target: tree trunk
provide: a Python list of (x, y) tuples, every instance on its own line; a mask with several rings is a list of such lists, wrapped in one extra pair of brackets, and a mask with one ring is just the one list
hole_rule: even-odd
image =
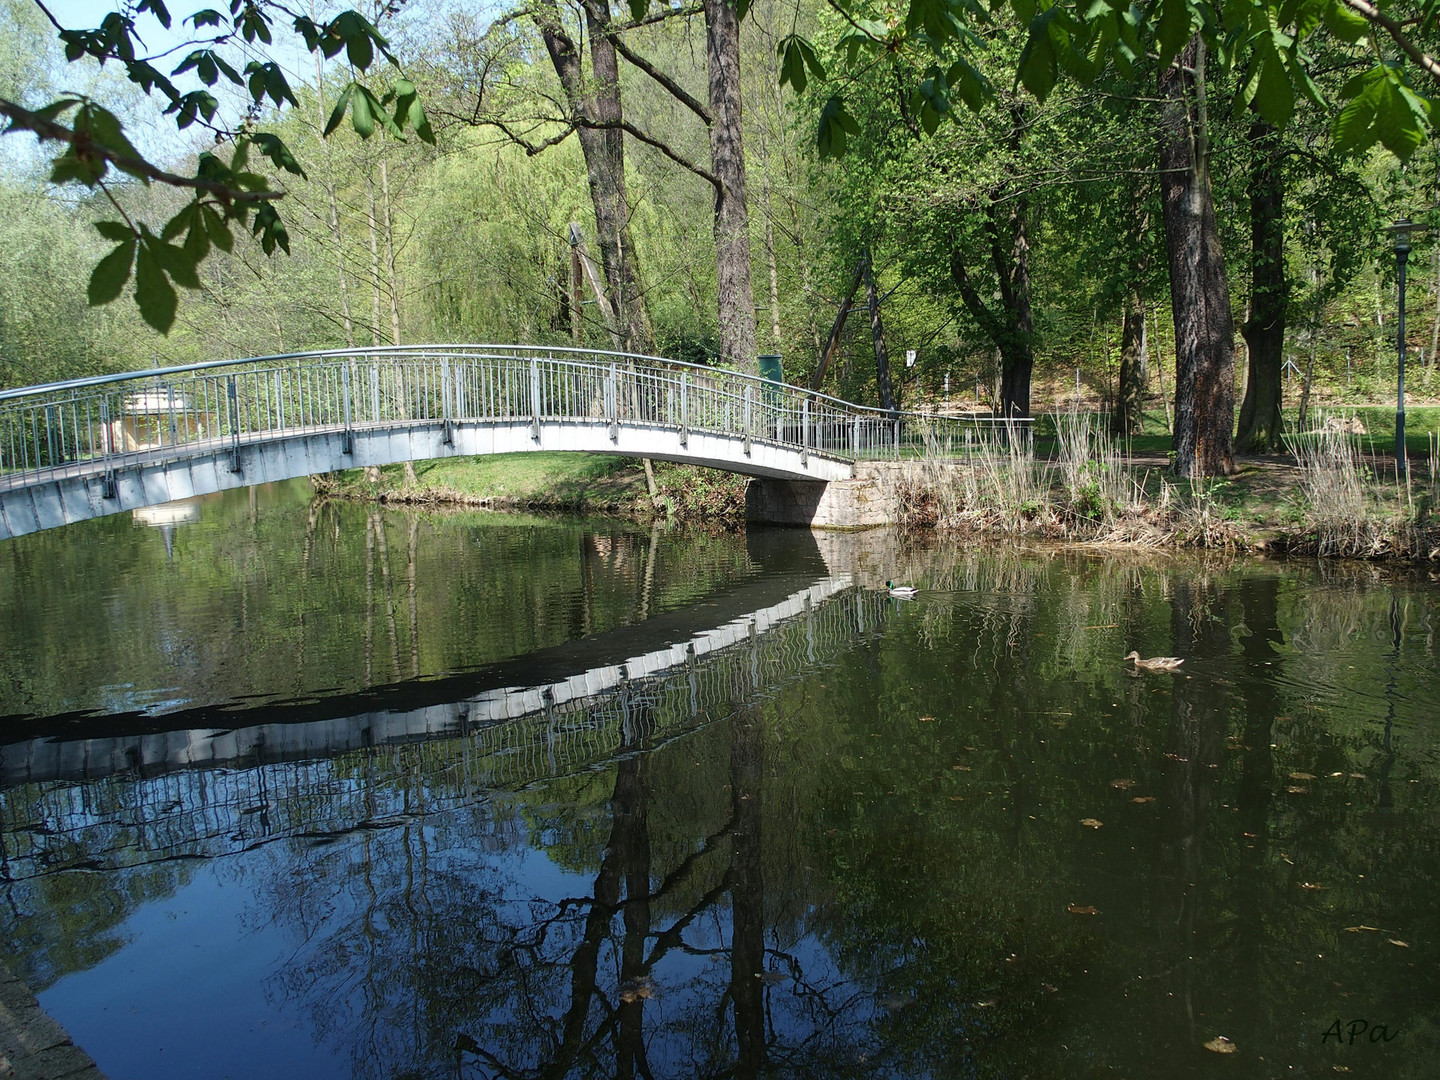
[(1209, 175), (1204, 72), (1204, 46), (1198, 34), (1190, 40), (1175, 64), (1160, 74), (1159, 89), (1163, 102), (1160, 163), (1166, 249), (1170, 273), (1176, 361), (1175, 470), (1181, 476), (1227, 475), (1233, 472), (1234, 380), (1233, 327), (1228, 288)]
[(381, 306), (382, 280), (378, 248), (375, 191), (373, 169), (367, 168), (367, 202), (366, 207), (370, 265), (372, 312), (371, 319), (371, 333), (372, 345), (378, 348), (381, 343)]
[[(1002, 298), (1010, 315), (1010, 331), (1001, 345), (1004, 365), (1002, 377), (1002, 415), (1013, 417), (1030, 416), (1030, 398), (1033, 363), (1033, 327), (1031, 306), (1027, 224), (1028, 199), (1019, 198), (1012, 200), (1004, 234), (1008, 242), (1008, 254), (1003, 246), (996, 244), (995, 256), (1002, 283)], [(1008, 255), (1007, 263), (1001, 271), (1001, 259)]]
[(718, 290), (720, 361), (748, 372), (757, 369), (757, 337), (751, 278), (750, 247), (742, 134), (741, 77), (739, 55), (739, 21), (729, 0), (704, 0), (710, 107), (713, 118), (710, 128), (712, 171), (719, 182), (715, 197), (714, 218)]
[(981, 297), (972, 279), (963, 253), (957, 249), (951, 252), (951, 273), (967, 309), (1000, 353), (1000, 386), (998, 406), (1002, 417), (1029, 417), (1033, 361), (1033, 327), (1030, 288), (1028, 226), (1028, 198), (1011, 198), (1007, 188), (992, 191), (986, 211), (986, 230), (990, 243), (990, 262), (999, 284), (999, 312), (992, 311)]
[(887, 349), (879, 303), (878, 289), (874, 274), (871, 254), (867, 251), (862, 263), (862, 270), (867, 295), (876, 365), (878, 395), (881, 409), (893, 412), (896, 408), (891, 380)]
[(1246, 389), (1240, 411), (1237, 447), (1243, 453), (1262, 453), (1279, 448), (1283, 426), (1282, 401), (1283, 360), (1289, 285), (1285, 270), (1283, 214), (1284, 178), (1278, 161), (1279, 133), (1265, 121), (1256, 118), (1249, 130), (1255, 159), (1250, 172), (1251, 274), (1250, 318), (1240, 328), (1247, 345), (1248, 365)]
[[(630, 208), (624, 172), (624, 132), (615, 126), (592, 131), (594, 150), (585, 154), (597, 219), (597, 238), (606, 279), (626, 351), (647, 354), (654, 351), (653, 333), (639, 287), (639, 270), (630, 227)], [(589, 0), (584, 4), (594, 80), (593, 119), (603, 124), (617, 124), (623, 120), (616, 49), (609, 35), (610, 15), (608, 0)]]
[(840, 338), (849, 314), (854, 297), (862, 282), (869, 259), (863, 257), (857, 266), (849, 287), (842, 299), (834, 322), (824, 345), (820, 352), (820, 358), (810, 385), (813, 390), (821, 390), (830, 364), (838, 348)]
[(614, 44), (608, 39), (609, 12), (602, 0), (593, 0), (585, 5), (587, 28), (590, 39), (593, 80), (585, 76), (579, 48), (564, 26), (554, 0), (542, 0), (530, 12), (541, 33), (563, 91), (586, 164), (591, 200), (596, 219), (596, 240), (607, 293), (625, 350), (640, 353), (654, 352), (653, 336), (639, 286), (639, 273), (630, 228), (629, 205), (624, 175), (623, 132), (617, 128), (593, 126), (600, 123), (617, 124), (623, 117)]
[(1121, 352), (1114, 426), (1115, 433), (1123, 435), (1142, 434), (1144, 401), (1148, 380), (1147, 311), (1137, 288), (1133, 286), (1126, 295), (1122, 329)]
[(387, 162), (381, 157), (380, 168), (382, 201), (381, 205), (382, 215), (381, 223), (385, 245), (385, 264), (389, 282), (391, 335), (393, 345), (402, 345), (402, 337), (399, 304), (400, 285), (396, 268), (396, 264), (392, 208), (389, 191)]
[[(349, 298), (348, 280), (345, 265), (345, 249), (339, 221), (338, 206), (330, 141), (322, 139), (325, 161), (325, 174), (322, 182), (327, 198), (328, 224), (337, 265), (339, 297), (346, 347), (355, 348), (353, 321)], [(323, 86), (323, 70), (321, 64), (321, 54), (317, 51), (314, 56), (317, 89)], [(317, 94), (317, 129), (322, 130), (325, 117), (320, 98)]]
[(1112, 427), (1117, 435), (1137, 435), (1143, 432), (1144, 407), (1149, 371), (1147, 313), (1144, 285), (1149, 268), (1149, 250), (1150, 216), (1145, 204), (1146, 191), (1133, 184), (1130, 191), (1128, 282), (1122, 320), (1121, 352)]

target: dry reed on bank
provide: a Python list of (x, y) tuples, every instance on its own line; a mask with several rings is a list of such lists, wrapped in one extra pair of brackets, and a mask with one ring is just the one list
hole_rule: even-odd
[(1440, 558), (1440, 530), (1423, 525), (1426, 497), (1433, 506), (1436, 498), (1434, 473), (1420, 493), (1420, 510), (1407, 484), (1401, 505), (1386, 507), (1346, 425), (1328, 427), (1287, 441), (1300, 466), (1301, 484), (1288, 516), (1259, 527), (1264, 540), (1240, 523), (1229, 478), (1174, 481), (1130, 467), (1124, 447), (1097, 428), (1091, 417), (1073, 412), (1056, 416), (1057, 452), (1054, 462), (1038, 461), (1027, 433), (1010, 426), (971, 441), (957, 461), (952, 447), (927, 440), (925, 455), (909, 467), (899, 486), (902, 523), (971, 532), (1008, 534), (1102, 545), (1185, 547), (1235, 552), (1264, 547), (1304, 554), (1358, 558)]

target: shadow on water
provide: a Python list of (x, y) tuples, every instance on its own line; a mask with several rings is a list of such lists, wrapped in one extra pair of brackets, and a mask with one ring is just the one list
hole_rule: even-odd
[[(325, 578), (345, 569), (362, 625), (340, 630), (375, 670), (326, 694), (316, 681), (294, 709), (270, 698), (85, 719), (85, 739), (42, 729), (10, 743), (0, 805), (6, 958), (43, 989), (42, 1000), (113, 1077), (160, 1075), (182, 1061), (195, 1072), (368, 1077), (1016, 1077), (1430, 1075), (1439, 1035), (1440, 816), (1437, 812), (1437, 594), (1431, 582), (1356, 568), (1163, 563), (775, 532), (690, 538), (554, 523), (533, 528), (385, 516), (342, 519)], [(500, 626), (483, 664), (427, 635), (427, 611), (470, 622), (545, 612), (547, 591), (519, 585), (533, 559), (560, 588), (564, 632), (516, 651), (523, 632)], [(1186, 659), (1178, 673), (1132, 672), (1118, 659), (1131, 649)], [(237, 756), (179, 754), (247, 730), (268, 733)], [(34, 764), (50, 746), (71, 771), (11, 770), (21, 745)], [(265, 545), (296, 535), (278, 529), (238, 561), (292, 565)], [(429, 543), (448, 553), (450, 597), (426, 569)], [(880, 587), (887, 576), (914, 581), (922, 598), (896, 602)], [(140, 758), (115, 768), (101, 740), (129, 740)], [(462, 553), (490, 528), (506, 529), (471, 566)], [(182, 527), (173, 536), (176, 564), (197, 565)], [(335, 525), (291, 521), (313, 547)], [(383, 679), (410, 660), (417, 642), (421, 677)], [(406, 630), (413, 565), (419, 634)], [(478, 711), (502, 701), (512, 712), (478, 724)], [(512, 582), (505, 604), (476, 583)], [(308, 751), (283, 739), (314, 728)], [(278, 603), (245, 584), (247, 604)], [(149, 603), (154, 585), (117, 605)]]

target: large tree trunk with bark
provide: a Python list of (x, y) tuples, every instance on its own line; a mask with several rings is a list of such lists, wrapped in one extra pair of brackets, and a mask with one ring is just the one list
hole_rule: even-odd
[(1163, 103), (1160, 154), (1161, 186), (1166, 248), (1170, 274), (1176, 357), (1175, 470), (1181, 476), (1225, 476), (1233, 472), (1234, 381), (1233, 326), (1222, 248), (1217, 228), (1209, 173), (1204, 72), (1205, 50), (1199, 35), (1192, 38), (1174, 64), (1160, 75), (1159, 88)]
[(1280, 141), (1278, 132), (1264, 120), (1254, 120), (1250, 132), (1254, 161), (1250, 173), (1251, 269), (1250, 317), (1240, 328), (1247, 345), (1248, 369), (1246, 388), (1240, 411), (1237, 445), (1241, 452), (1261, 453), (1279, 448), (1283, 427), (1282, 400), (1283, 355), (1288, 309), (1289, 282), (1284, 263), (1284, 231), (1283, 224), (1284, 176), (1278, 160)]
[(705, 0), (704, 8), (707, 36), (712, 171), (718, 182), (715, 199), (714, 228), (717, 261), (720, 361), (746, 371), (755, 371), (757, 364), (757, 338), (752, 286), (745, 167), (743, 154), (739, 35), (739, 21), (730, 0)]
[(1000, 353), (1001, 373), (999, 404), (1001, 415), (1011, 417), (1029, 417), (1033, 360), (1033, 325), (1030, 290), (1028, 223), (1028, 200), (1022, 197), (1009, 199), (997, 190), (987, 207), (986, 230), (989, 241), (991, 267), (998, 281), (999, 311), (992, 310), (980, 295), (965, 260), (964, 254), (957, 249), (951, 252), (951, 275), (969, 312)]
[(653, 352), (653, 336), (639, 285), (639, 270), (630, 228), (630, 210), (624, 172), (623, 132), (617, 126), (623, 119), (615, 45), (608, 37), (610, 14), (605, 0), (587, 0), (584, 6), (591, 51), (592, 78), (585, 77), (579, 48), (565, 27), (554, 0), (541, 0), (530, 13), (541, 33), (564, 93), (586, 165), (592, 204), (596, 219), (596, 240), (607, 293), (625, 349), (641, 353)]

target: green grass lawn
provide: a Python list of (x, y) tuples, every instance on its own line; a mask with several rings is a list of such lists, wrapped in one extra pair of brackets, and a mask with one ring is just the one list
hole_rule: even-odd
[[(555, 504), (624, 504), (646, 496), (643, 468), (638, 459), (609, 455), (538, 451), (514, 454), (438, 459), (415, 463), (415, 471), (421, 488), (469, 497)], [(397, 489), (403, 486), (403, 465), (382, 467), (381, 489)], [(367, 488), (362, 469), (344, 472), (341, 483), (347, 488)]]

